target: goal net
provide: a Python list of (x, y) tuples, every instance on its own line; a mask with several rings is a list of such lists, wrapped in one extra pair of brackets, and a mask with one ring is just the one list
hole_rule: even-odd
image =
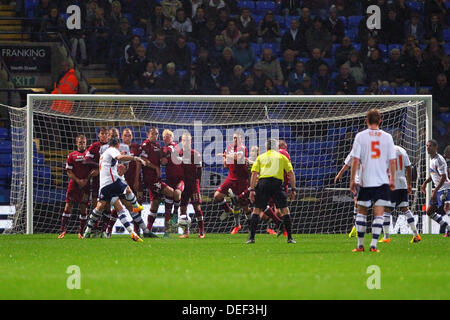
[[(76, 149), (75, 138), (80, 133), (86, 135), (88, 146), (98, 140), (97, 133), (100, 126), (119, 128), (120, 134), (125, 127), (133, 131), (133, 142), (142, 143), (146, 138), (147, 128), (157, 127), (160, 133), (159, 142), (163, 145), (161, 133), (165, 129), (173, 130), (176, 140), (186, 129), (193, 137), (193, 148), (201, 153), (203, 162), (203, 172), (201, 184), (202, 208), (205, 218), (206, 232), (224, 233), (230, 232), (234, 225), (233, 217), (220, 221), (221, 209), (213, 200), (214, 193), (229, 172), (223, 167), (220, 155), (232, 140), (233, 132), (242, 132), (247, 149), (257, 146), (265, 153), (265, 141), (271, 137), (285, 140), (296, 176), (298, 193), (297, 198), (289, 203), (295, 233), (345, 233), (351, 229), (353, 216), (353, 200), (348, 188), (350, 171), (346, 172), (339, 184), (334, 184), (334, 177), (343, 165), (346, 157), (351, 150), (355, 134), (365, 127), (364, 119), (367, 111), (372, 108), (379, 108), (383, 118), (381, 128), (392, 134), (395, 143), (406, 149), (417, 174), (413, 183), (415, 190), (410, 197), (411, 210), (415, 214), (420, 231), (425, 223), (422, 216), (422, 207), (427, 199), (417, 191), (420, 182), (425, 178), (427, 159), (425, 147), (426, 139), (431, 137), (430, 96), (186, 96), (64, 95), (29, 95), (27, 108), (8, 108), (11, 122), (12, 152), (11, 204), (15, 206), (12, 233), (58, 233), (69, 179), (65, 170), (65, 162), (68, 154)], [(76, 205), (67, 231), (76, 231), (78, 225)], [(65, 103), (69, 105), (65, 113), (53, 111), (55, 103)], [(264, 223), (259, 225), (262, 233), (268, 227)], [(148, 203), (148, 195), (145, 191), (144, 203)]]

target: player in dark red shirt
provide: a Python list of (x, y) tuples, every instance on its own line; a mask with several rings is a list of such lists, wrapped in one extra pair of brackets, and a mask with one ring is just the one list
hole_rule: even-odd
[(151, 231), (154, 222), (157, 216), (157, 213), (161, 196), (163, 195), (169, 198), (173, 198), (173, 189), (161, 180), (161, 171), (160, 169), (162, 153), (162, 149), (160, 145), (157, 141), (159, 134), (158, 129), (153, 127), (148, 130), (147, 135), (148, 140), (143, 141), (141, 157), (146, 161), (146, 165), (142, 169), (144, 185), (148, 189), (151, 204), (150, 209), (150, 214), (148, 218), (147, 228)]
[(64, 211), (62, 215), (60, 233), (58, 238), (64, 238), (66, 231), (66, 227), (72, 213), (74, 204), (79, 204), (80, 208), (80, 224), (78, 233), (78, 237), (82, 238), (83, 231), (88, 215), (87, 207), (88, 207), (90, 184), (90, 179), (95, 171), (91, 166), (85, 164), (86, 146), (86, 137), (81, 134), (77, 136), (76, 141), (77, 150), (70, 153), (68, 156), (66, 163), (66, 170), (70, 179), (67, 190)]
[(165, 145), (163, 149), (163, 156), (161, 159), (161, 164), (167, 166), (165, 167), (166, 177), (166, 182), (174, 191), (173, 199), (165, 197), (165, 232), (164, 237), (169, 237), (169, 220), (170, 222), (173, 206), (173, 216), (172, 218), (173, 224), (176, 224), (178, 219), (178, 210), (180, 205), (181, 195), (184, 189), (184, 185), (183, 168), (181, 162), (181, 157), (180, 155), (181, 151), (177, 143), (172, 140), (174, 136), (172, 131), (167, 129), (163, 131), (163, 141)]
[(201, 154), (191, 147), (192, 141), (192, 136), (186, 132), (182, 135), (182, 149), (181, 153), (185, 188), (181, 196), (179, 225), (185, 227), (184, 234), (179, 237), (182, 238), (189, 238), (189, 219), (187, 215), (187, 206), (189, 202), (193, 205), (198, 226), (198, 238), (205, 238), (205, 231), (203, 213), (200, 206), (201, 202), (200, 186), (202, 171), (202, 161)]
[[(242, 228), (240, 222), (240, 209), (237, 207), (238, 203), (233, 203), (233, 211), (225, 200), (225, 196), (229, 194), (229, 189), (231, 189), (233, 199), (233, 194), (237, 196), (249, 188), (249, 175), (247, 161), (248, 154), (247, 149), (243, 143), (241, 134), (235, 133), (233, 136), (233, 143), (229, 144), (223, 154), (223, 165), (229, 169), (229, 173), (227, 178), (218, 188), (214, 195), (214, 200), (220, 204), (224, 210), (224, 212), (219, 219), (223, 220), (226, 219), (231, 212), (234, 213), (235, 227), (231, 233), (235, 234)], [(244, 208), (244, 211), (248, 211), (249, 202), (247, 201), (239, 204)]]

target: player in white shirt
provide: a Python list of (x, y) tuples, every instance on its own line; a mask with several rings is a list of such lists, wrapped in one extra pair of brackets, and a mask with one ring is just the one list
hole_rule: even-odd
[(428, 209), (427, 210), (427, 215), (447, 230), (445, 237), (450, 237), (450, 226), (437, 212), (440, 207), (443, 205), (444, 211), (447, 215), (450, 214), (450, 182), (447, 175), (447, 165), (445, 160), (441, 155), (437, 153), (438, 145), (436, 140), (429, 140), (426, 145), (427, 151), (431, 158), (430, 165), (430, 177), (421, 185), (421, 192), (426, 194), (426, 186), (429, 182), (433, 181), (435, 188), (432, 193)]
[[(378, 128), (381, 123), (381, 113), (376, 109), (370, 109), (367, 114), (366, 121), (368, 128), (356, 135), (351, 154), (353, 158), (351, 169), (350, 190), (355, 194), (357, 190), (357, 185), (355, 179), (356, 173), (360, 168), (360, 190), (357, 198), (358, 212), (356, 219), (356, 226), (358, 237), (358, 245), (352, 252), (360, 252), (364, 251), (364, 237), (366, 230), (368, 209), (373, 205), (372, 239), (370, 247), (370, 252), (380, 252), (377, 248), (377, 242), (382, 230), (384, 207), (390, 204), (390, 190), (395, 189), (395, 176), (396, 172), (395, 161), (395, 153), (393, 139), (391, 135)], [(391, 175), (387, 175), (388, 168)]]
[(139, 161), (145, 166), (145, 161), (138, 157), (127, 155), (122, 155), (119, 150), (120, 140), (116, 138), (112, 138), (108, 143), (110, 147), (101, 155), (99, 164), (100, 178), (99, 198), (97, 202), (97, 206), (92, 212), (89, 218), (86, 229), (84, 233), (84, 238), (89, 238), (91, 234), (91, 231), (97, 221), (102, 215), (102, 213), (108, 203), (112, 204), (117, 212), (120, 220), (126, 229), (130, 232), (132, 240), (140, 242), (143, 241), (134, 231), (126, 215), (127, 209), (123, 207), (119, 197), (125, 194), (125, 197), (133, 206), (137, 211), (141, 209), (141, 205), (137, 203), (136, 198), (130, 187), (119, 177), (118, 168), (118, 161)]
[(396, 163), (395, 190), (391, 191), (391, 205), (385, 207), (383, 230), (384, 236), (378, 242), (389, 243), (390, 241), (390, 236), (389, 232), (391, 216), (391, 212), (397, 207), (405, 214), (408, 224), (413, 232), (413, 237), (410, 243), (413, 243), (421, 241), (421, 237), (416, 228), (413, 215), (409, 209), (408, 195), (412, 193), (412, 186), (411, 181), (412, 173), (411, 162), (405, 149), (397, 145), (395, 147), (396, 157)]
[[(352, 223), (353, 227), (349, 234), (349, 238), (358, 236), (357, 235), (356, 226), (355, 221), (356, 223), (356, 217), (358, 212), (357, 207), (357, 197), (359, 192), (360, 186), (359, 176), (360, 174), (360, 169), (356, 172), (355, 179), (355, 183), (357, 184), (356, 193), (353, 194), (354, 200), (353, 222)], [(340, 180), (344, 172), (348, 170), (351, 166), (353, 158), (352, 159), (351, 152), (350, 152), (344, 161), (344, 165), (336, 176), (334, 180), (335, 185)]]

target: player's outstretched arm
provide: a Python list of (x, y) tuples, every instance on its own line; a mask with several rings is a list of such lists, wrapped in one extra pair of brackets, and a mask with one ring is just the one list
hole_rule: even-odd
[(334, 184), (337, 184), (341, 178), (344, 172), (348, 170), (349, 167), (347, 165), (343, 165), (343, 166), (334, 179)]

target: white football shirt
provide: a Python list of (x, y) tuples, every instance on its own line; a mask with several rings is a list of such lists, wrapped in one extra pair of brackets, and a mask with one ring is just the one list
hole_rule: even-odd
[(388, 170), (389, 166), (389, 160), (395, 160), (395, 150), (392, 136), (384, 131), (379, 129), (366, 129), (356, 135), (351, 154), (351, 156), (360, 159), (360, 183), (361, 187), (378, 187), (384, 184), (389, 184)]
[(100, 191), (104, 187), (113, 183), (118, 179), (120, 179), (117, 170), (118, 159), (116, 161), (116, 157), (120, 155), (120, 151), (114, 147), (110, 147), (106, 149), (100, 157), (99, 163), (100, 175)]
[[(353, 159), (352, 155), (351, 157), (351, 151), (347, 156), (345, 160), (344, 159), (344, 164), (349, 167), (351, 167)], [(355, 175), (355, 182), (356, 184), (360, 184), (360, 176), (361, 166), (360, 166)]]
[[(129, 146), (123, 143), (120, 143), (119, 150), (120, 153), (123, 154), (122, 152), (125, 151), (125, 155), (130, 155), (130, 150)], [(107, 144), (103, 145), (102, 145), (99, 151), (100, 156), (101, 155), (108, 149), (109, 145)], [(125, 183), (126, 181), (124, 175), (124, 174), (118, 177)], [(128, 165), (130, 161), (120, 161), (120, 163), (125, 164), (123, 165)]]
[[(442, 155), (438, 154), (435, 157), (430, 160), (430, 175), (432, 179), (433, 183), (435, 187), (438, 185), (442, 175), (444, 174), (447, 175), (447, 164), (445, 160)], [(445, 190), (450, 189), (450, 182), (448, 176), (447, 177), (446, 181), (439, 190)]]
[(407, 153), (405, 149), (401, 147), (396, 145), (394, 148), (395, 148), (396, 156), (396, 163), (397, 167), (395, 179), (395, 190), (403, 189), (407, 189), (406, 167), (411, 166), (411, 163)]

